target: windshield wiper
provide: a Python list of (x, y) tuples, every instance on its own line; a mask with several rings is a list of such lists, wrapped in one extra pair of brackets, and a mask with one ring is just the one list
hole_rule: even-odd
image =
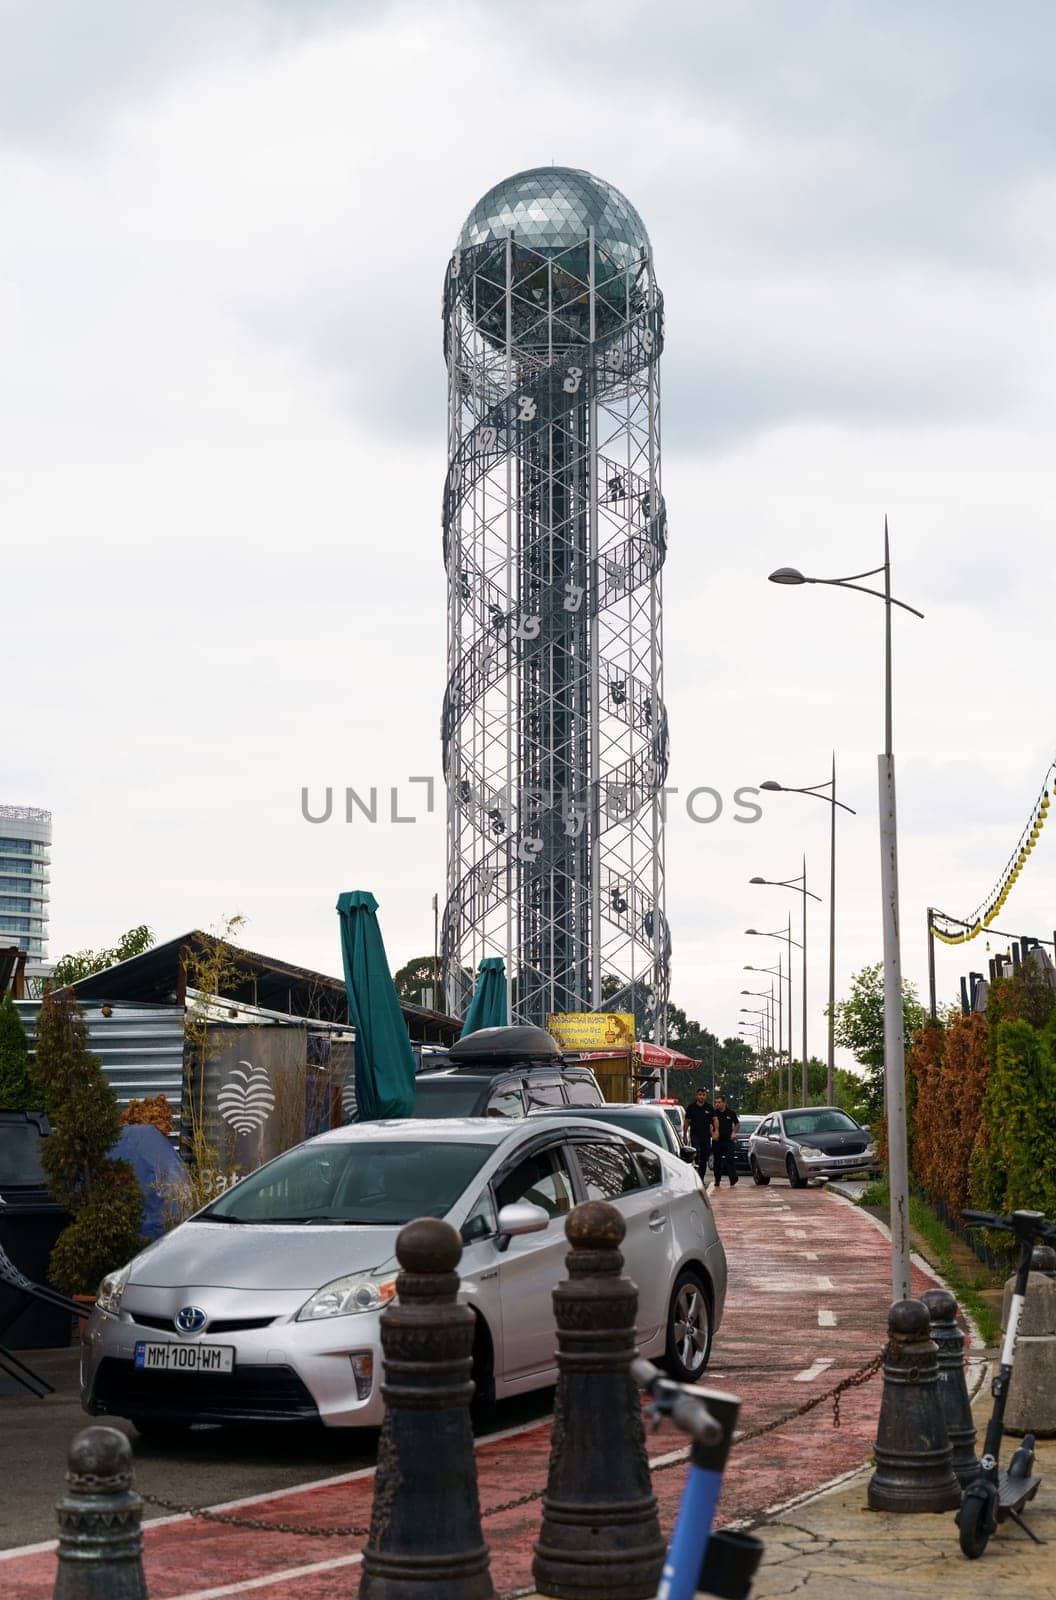
[(354, 1225), (354, 1219), (330, 1215), (308, 1216), (283, 1216), (258, 1219), (262, 1224), (285, 1225), (298, 1225), (327, 1224)]
[(189, 1220), (203, 1222), (231, 1224), (243, 1224), (244, 1218), (206, 1211)]

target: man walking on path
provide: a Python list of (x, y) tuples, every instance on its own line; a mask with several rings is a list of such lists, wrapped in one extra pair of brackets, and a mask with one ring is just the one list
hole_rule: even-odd
[(706, 1174), (711, 1146), (713, 1125), (715, 1112), (707, 1097), (705, 1090), (701, 1088), (696, 1091), (695, 1101), (688, 1105), (686, 1111), (686, 1126), (688, 1134), (688, 1141), (696, 1149), (698, 1170)]
[(716, 1094), (712, 1133), (715, 1152), (714, 1158), (715, 1188), (720, 1187), (723, 1174), (727, 1174), (731, 1188), (738, 1183), (738, 1177), (735, 1166), (733, 1140), (739, 1124), (739, 1118), (723, 1094)]

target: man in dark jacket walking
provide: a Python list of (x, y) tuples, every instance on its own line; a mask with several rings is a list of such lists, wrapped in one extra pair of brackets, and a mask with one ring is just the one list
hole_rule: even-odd
[(730, 1187), (736, 1185), (738, 1178), (735, 1165), (733, 1139), (739, 1124), (739, 1118), (723, 1094), (716, 1094), (712, 1134), (715, 1151), (714, 1166), (716, 1189), (720, 1187), (723, 1174), (728, 1176)]
[(697, 1152), (697, 1164), (701, 1173), (706, 1172), (711, 1147), (714, 1110), (708, 1099), (705, 1089), (697, 1089), (695, 1100), (688, 1105), (686, 1111), (686, 1128), (689, 1141)]

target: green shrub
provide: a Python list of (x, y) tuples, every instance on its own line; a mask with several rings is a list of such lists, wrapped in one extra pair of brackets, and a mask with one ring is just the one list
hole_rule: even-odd
[(143, 1205), (143, 1196), (131, 1166), (125, 1161), (112, 1161), (96, 1182), (91, 1203), (81, 1207), (56, 1242), (50, 1259), (49, 1276), (55, 1286), (67, 1294), (92, 1294), (104, 1276), (133, 1257), (145, 1245), (140, 1233)]
[(0, 1001), (0, 1110), (40, 1110), (44, 1109), (43, 1092), (30, 1066), (27, 1037), (21, 1019), (10, 995), (6, 993)]
[(46, 994), (37, 1022), (36, 1069), (45, 1091), (46, 1106), (55, 1128), (43, 1144), (41, 1159), (54, 1198), (74, 1216), (55, 1244), (48, 1271), (52, 1283), (65, 1293), (93, 1293), (104, 1274), (122, 1265), (141, 1248), (142, 1195), (129, 1164), (112, 1160), (109, 1153), (120, 1133), (117, 1099), (103, 1075), (98, 1058), (89, 1051), (85, 1021), (67, 989)]
[[(972, 1170), (973, 1202), (978, 1208), (1006, 1214), (1016, 1209), (1035, 1209), (1051, 1216), (1056, 1212), (1056, 1062), (1053, 1021), (1040, 1029), (1023, 1018), (999, 1021), (992, 1031), (993, 1064), (983, 1101), (983, 1116), (987, 1138), (977, 1151)], [(1008, 1252), (1008, 1236), (990, 1236), (994, 1249)]]

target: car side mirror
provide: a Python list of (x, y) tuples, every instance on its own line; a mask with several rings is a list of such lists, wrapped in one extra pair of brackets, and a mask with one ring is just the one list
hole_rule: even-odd
[(498, 1215), (498, 1230), (496, 1242), (499, 1251), (505, 1251), (511, 1238), (543, 1231), (548, 1227), (551, 1219), (543, 1208), (528, 1202), (522, 1201), (509, 1204), (501, 1208)]
[(690, 1144), (684, 1143), (681, 1146), (681, 1156), (684, 1161), (691, 1164), (695, 1164), (696, 1158), (696, 1148)]

